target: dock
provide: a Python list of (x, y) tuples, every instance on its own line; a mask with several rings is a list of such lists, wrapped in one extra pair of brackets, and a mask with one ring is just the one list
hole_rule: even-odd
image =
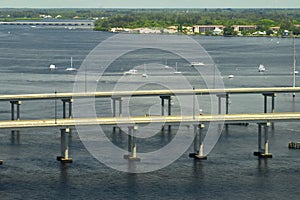
[(300, 149), (300, 142), (289, 142), (288, 147), (290, 149)]

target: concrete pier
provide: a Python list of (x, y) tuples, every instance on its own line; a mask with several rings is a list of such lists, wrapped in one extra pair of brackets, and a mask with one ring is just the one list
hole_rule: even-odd
[[(161, 100), (161, 116), (165, 116), (165, 100), (169, 101), (168, 102), (168, 106), (167, 113), (168, 116), (171, 116), (171, 103), (172, 97), (170, 96), (160, 96)], [(171, 125), (169, 125), (168, 128), (168, 132), (172, 131), (171, 130)], [(164, 131), (164, 126), (162, 126), (162, 131)]]
[(171, 96), (160, 96), (161, 100), (161, 115), (164, 116), (165, 116), (165, 100), (169, 101), (168, 102), (168, 106), (167, 113), (168, 111), (168, 116), (171, 116), (171, 98), (172, 100)]
[[(111, 98), (112, 100), (113, 114), (112, 112), (113, 117), (118, 117), (116, 116), (121, 117), (122, 115), (122, 106), (123, 98), (121, 97), (113, 97)], [(117, 116), (116, 109), (116, 101), (120, 102), (119, 103), (119, 113)]]
[(272, 101), (271, 108), (271, 113), (274, 113), (275, 111), (275, 98), (277, 95), (276, 93), (272, 92), (266, 92), (261, 94), (264, 96), (264, 113), (268, 113), (268, 103), (267, 98), (270, 97), (273, 99), (270, 101)]
[(57, 160), (62, 162), (63, 163), (72, 163), (72, 158), (69, 157), (69, 139), (70, 129), (68, 128), (63, 128), (65, 129), (61, 129), (61, 156), (57, 156)]
[(203, 146), (203, 144), (202, 129), (205, 128), (205, 125), (201, 123), (202, 124), (196, 125), (194, 125), (194, 135), (195, 133), (194, 142), (194, 153), (190, 153), (189, 156), (189, 157), (200, 160), (206, 160), (208, 156), (204, 155)]
[[(271, 97), (271, 113), (274, 113), (275, 111), (275, 98), (277, 95), (276, 93), (272, 92), (266, 92), (261, 94), (264, 96), (264, 113), (268, 113), (268, 99), (266, 98)], [(273, 130), (274, 128), (274, 124), (272, 121), (271, 126)]]
[(290, 149), (300, 149), (300, 142), (289, 142), (288, 147)]
[[(11, 120), (20, 120), (20, 107), (22, 103), (22, 101), (18, 100), (12, 100), (10, 101), (11, 105)], [(11, 133), (11, 140), (12, 144), (20, 144), (20, 131), (18, 130), (12, 130)], [(16, 110), (15, 108), (16, 106)]]
[[(114, 97), (110, 98), (112, 99), (112, 110), (113, 108), (112, 115), (114, 117), (122, 117), (122, 106), (123, 98), (121, 97)], [(116, 109), (117, 111), (117, 106), (116, 102), (118, 101), (119, 103), (119, 111), (117, 116), (117, 114)], [(117, 127), (115, 126), (113, 126), (113, 132), (115, 132)]]
[[(12, 100), (10, 101), (11, 105), (11, 120), (19, 120), (20, 118), (20, 106), (22, 103), (22, 101), (18, 100)], [(15, 106), (16, 108), (16, 113), (15, 112)], [(15, 113), (16, 115), (15, 117)]]
[(68, 103), (68, 118), (72, 118), (72, 107), (73, 99), (62, 99), (63, 105), (63, 117), (64, 119), (67, 118), (67, 117), (66, 113), (67, 115), (66, 104)]
[(137, 152), (136, 141), (136, 134), (137, 126), (132, 126), (128, 127), (128, 150), (129, 154), (128, 155), (124, 155), (124, 159), (127, 159), (131, 161), (140, 161), (140, 159), (141, 158), (137, 157), (136, 150)]
[[(258, 123), (258, 151), (253, 153), (255, 154), (253, 155), (265, 158), (272, 158), (272, 154), (270, 153), (269, 152), (269, 145), (268, 132), (268, 128), (270, 125), (270, 123), (269, 122), (265, 123)], [(264, 127), (264, 140), (265, 138), (264, 145), (264, 149), (262, 149), (262, 127)]]
[(229, 112), (229, 94), (227, 93), (225, 94), (219, 94), (215, 95), (218, 97), (218, 114), (222, 114), (222, 107), (221, 109), (222, 105), (221, 107), (222, 98), (225, 98), (225, 114), (228, 114)]
[(12, 130), (11, 133), (11, 144), (20, 144), (20, 131), (18, 130)]

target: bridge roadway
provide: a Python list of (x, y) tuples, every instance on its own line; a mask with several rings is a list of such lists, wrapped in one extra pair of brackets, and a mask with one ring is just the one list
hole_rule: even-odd
[(215, 115), (198, 115), (194, 117), (192, 116), (145, 116), (123, 117), (82, 118), (51, 119), (25, 120), (18, 120), (0, 121), (0, 129), (9, 128), (21, 128), (44, 127), (66, 127), (78, 125), (97, 125), (95, 124), (104, 125), (134, 125), (152, 123), (163, 123), (166, 125), (181, 123), (194, 124), (208, 122), (220, 122), (224, 121), (226, 123), (264, 123), (278, 121), (293, 121), (300, 120), (300, 112), (288, 112), (286, 113), (270, 113), (248, 114), (237, 114)]
[(267, 93), (300, 93), (300, 87), (270, 87), (268, 88), (236, 88), (214, 89), (199, 89), (191, 90), (193, 89), (175, 90), (151, 90), (129, 91), (122, 91), (100, 92), (73, 93), (54, 93), (32, 94), (5, 95), (0, 95), (0, 101), (17, 100), (31, 100), (52, 99), (60, 99), (83, 98), (89, 98), (93, 97), (98, 98), (119, 97), (141, 96), (167, 96), (190, 95), (203, 95), (214, 94), (218, 95), (227, 94), (234, 94)]
[(0, 25), (23, 25), (40, 26), (89, 26), (93, 27), (94, 25), (94, 21), (79, 21), (76, 20), (72, 21), (22, 21), (4, 22), (0, 22)]

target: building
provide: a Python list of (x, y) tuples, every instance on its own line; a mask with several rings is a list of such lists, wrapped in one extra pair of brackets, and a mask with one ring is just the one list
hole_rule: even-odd
[(235, 30), (233, 31), (239, 32), (243, 31), (256, 30), (257, 26), (253, 25), (234, 25), (231, 27)]
[(217, 29), (223, 30), (224, 28), (224, 26), (222, 25), (194, 25), (192, 28), (193, 33), (206, 33), (208, 31), (213, 32), (215, 30), (219, 30)]

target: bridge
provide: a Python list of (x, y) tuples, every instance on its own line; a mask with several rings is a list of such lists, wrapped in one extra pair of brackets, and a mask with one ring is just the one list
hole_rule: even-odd
[(164, 123), (165, 125), (180, 124), (180, 123), (187, 124), (196, 124), (208, 122), (214, 122), (237, 123), (260, 123), (280, 121), (295, 121), (300, 120), (300, 112), (287, 112), (283, 113), (263, 113), (241, 114), (212, 115), (183, 116), (145, 116), (123, 117), (111, 117), (89, 118), (76, 118), (54, 119), (25, 120), (14, 120), (0, 121), (0, 129), (4, 129), (11, 128), (9, 129), (22, 128), (47, 127), (67, 127), (85, 125), (111, 125), (109, 126), (125, 125), (130, 126), (138, 124), (160, 123)]
[(201, 89), (169, 90), (150, 90), (128, 91), (124, 91), (102, 92), (94, 92), (72, 93), (54, 93), (32, 94), (6, 95), (0, 95), (0, 101), (15, 100), (29, 100), (52, 99), (75, 98), (93, 97), (97, 98), (120, 97), (126, 97), (133, 96), (131, 97), (154, 96), (168, 96), (191, 95), (205, 95), (214, 94), (218, 95), (227, 94), (241, 94), (262, 93), (260, 94), (269, 93), (300, 93), (300, 87), (269, 87), (267, 88), (235, 88), (213, 89)]
[(72, 21), (20, 21), (4, 22), (0, 22), (0, 25), (20, 25), (37, 26), (72, 26), (85, 27), (89, 27), (93, 28), (94, 26), (94, 21), (83, 21), (76, 20)]
[[(270, 158), (272, 155), (268, 150), (268, 129), (270, 122), (281, 121), (296, 121), (300, 119), (300, 113), (296, 112), (286, 113), (275, 113), (275, 101), (276, 93), (296, 93), (300, 92), (300, 87), (271, 87), (269, 88), (238, 88), (216, 89), (198, 89), (176, 90), (155, 90), (127, 91), (105, 92), (66, 93), (27, 94), (15, 95), (0, 95), (0, 101), (9, 101), (11, 104), (11, 120), (0, 121), (0, 129), (7, 128), (11, 129), (35, 127), (61, 127), (61, 155), (56, 158), (62, 162), (72, 162), (72, 158), (68, 156), (68, 138), (67, 136), (70, 132), (70, 127), (78, 125), (107, 125), (114, 126), (123, 125), (127, 126), (129, 130), (128, 141), (132, 141), (128, 145), (128, 149), (131, 154), (123, 157), (130, 160), (139, 160), (136, 153), (136, 146), (134, 138), (134, 127), (139, 124), (158, 123), (162, 123), (165, 125), (172, 125), (182, 123), (193, 125), (195, 134), (200, 139), (194, 141), (194, 152), (189, 155), (196, 159), (206, 159), (208, 156), (203, 154), (202, 130), (204, 127), (204, 123), (211, 122), (225, 122), (225, 124), (236, 123), (258, 123), (258, 151), (253, 154), (260, 157)], [(215, 115), (210, 114), (191, 116), (174, 116), (171, 112), (171, 96), (190, 95), (210, 95), (216, 95), (219, 99), (219, 114)], [(61, 99), (63, 103), (63, 119), (48, 119), (28, 120), (20, 118), (20, 108), (22, 101), (37, 100), (43, 100), (46, 99)], [(72, 103), (74, 98), (111, 98), (113, 102), (113, 117), (89, 118), (80, 119), (72, 117)], [(161, 116), (144, 116), (122, 117), (122, 98), (131, 97), (142, 97), (144, 96), (156, 96), (161, 98), (162, 111)], [(231, 94), (247, 94), (254, 93), (264, 95), (264, 112), (252, 114), (229, 114), (228, 105), (228, 99)], [(267, 98), (272, 97), (272, 112), (267, 114)], [(226, 98), (226, 110), (225, 114), (221, 114), (221, 99)], [(164, 100), (168, 100), (168, 116), (164, 115)], [(119, 116), (116, 115), (116, 101), (119, 101)], [(262, 147), (262, 127), (264, 127), (264, 150)], [(68, 116), (66, 106), (67, 102), (69, 105), (69, 111)], [(17, 108), (15, 114), (15, 105)]]

